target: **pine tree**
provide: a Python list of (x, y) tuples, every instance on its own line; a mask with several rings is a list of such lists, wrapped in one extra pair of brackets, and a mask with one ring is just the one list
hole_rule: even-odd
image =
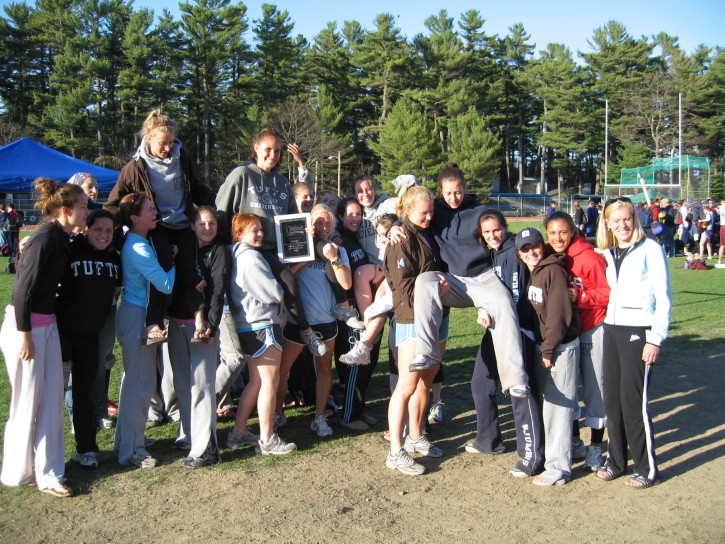
[(497, 177), (501, 160), (501, 139), (497, 132), (491, 131), (482, 115), (471, 107), (466, 114), (458, 116), (450, 121), (449, 130), (449, 145), (450, 149), (448, 156), (450, 161), (457, 164), (468, 177), (468, 192), (477, 194), (485, 199), (491, 190), (493, 180)]
[(384, 121), (379, 136), (379, 142), (369, 142), (371, 149), (379, 156), (383, 177), (390, 179), (402, 174), (413, 174), (419, 177), (430, 177), (440, 165), (440, 155), (434, 132), (432, 121), (425, 116), (419, 105), (405, 97), (397, 101)]

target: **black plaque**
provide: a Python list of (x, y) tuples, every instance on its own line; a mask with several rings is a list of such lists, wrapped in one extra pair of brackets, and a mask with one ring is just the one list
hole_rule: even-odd
[(314, 259), (312, 235), (308, 233), (306, 229), (310, 227), (310, 214), (306, 213), (275, 216), (275, 220), (278, 255), (281, 261), (286, 263), (308, 261)]

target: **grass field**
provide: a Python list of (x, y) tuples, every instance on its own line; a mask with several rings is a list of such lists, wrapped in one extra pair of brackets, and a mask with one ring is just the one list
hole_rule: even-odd
[[(669, 339), (664, 343), (662, 361), (658, 364), (657, 385), (666, 384), (664, 389), (670, 397), (679, 395), (678, 383), (685, 375), (680, 369), (680, 362), (687, 359), (702, 360), (702, 364), (722, 368), (725, 332), (725, 322), (722, 318), (722, 308), (725, 301), (725, 270), (690, 271), (676, 268), (683, 260), (678, 258), (669, 261), (674, 304)], [(163, 468), (151, 472), (125, 469), (118, 466), (112, 453), (113, 430), (99, 430), (98, 440), (102, 455), (102, 466), (89, 477), (69, 463), (68, 472), (80, 494), (92, 494), (104, 501), (113, 502), (119, 490), (137, 493), (151, 493), (151, 485), (183, 486), (184, 478), (190, 478), (177, 463), (184, 453), (171, 449), (178, 424), (171, 423), (148, 431), (147, 435), (160, 441), (153, 454), (163, 462)], [(299, 451), (286, 458), (274, 458), (250, 455), (236, 455), (223, 449), (224, 462), (205, 474), (227, 474), (230, 482), (240, 474), (248, 478), (270, 478), (264, 470), (274, 466), (273, 475), (283, 474), (278, 468), (297, 466), (303, 458), (323, 459), (359, 451), (374, 441), (334, 424), (335, 434), (331, 439), (320, 440), (307, 430), (314, 408), (304, 407), (287, 411), (290, 423), (284, 430), (283, 437), (298, 444)], [(480, 340), (480, 331), (475, 322), (475, 310), (454, 310), (451, 316), (450, 335), (445, 364), (446, 376), (442, 396), (453, 413), (447, 413), (447, 418), (464, 418), (466, 432), (470, 432), (472, 419), (463, 412), (472, 410), (469, 385), (473, 359)], [(32, 519), (43, 520), (48, 513), (48, 502), (37, 500), (37, 491), (31, 486), (20, 489), (9, 489), (0, 487), (0, 537), (3, 533), (3, 520), (22, 519), (27, 526)], [(381, 350), (381, 359), (368, 391), (368, 411), (382, 422), (376, 428), (384, 429), (388, 395), (387, 350)], [(0, 372), (0, 428), (3, 432), (8, 410), (9, 386), (5, 370)], [(0, 306), (4, 307), (10, 297), (14, 275), (0, 273)], [(112, 373), (111, 397), (117, 400), (120, 374), (120, 351), (117, 345), (117, 363)], [(717, 373), (702, 389), (723, 387), (722, 373)], [(512, 222), (510, 230), (517, 231), (526, 226), (540, 226), (540, 221)], [(66, 432), (66, 458), (70, 457), (75, 448), (72, 434)], [(218, 430), (221, 445), (233, 423), (221, 423)], [(719, 405), (699, 408), (722, 413), (723, 400), (719, 397)], [(510, 418), (505, 397), (498, 395), (503, 412)], [(696, 389), (683, 385), (683, 396), (691, 396)], [(708, 450), (701, 462), (706, 463), (717, 450)], [(6, 259), (0, 259), (0, 270), (4, 270)], [(97, 515), (89, 505), (88, 516)], [(506, 436), (511, 440), (511, 430), (507, 427)], [(575, 483), (563, 487), (576, 490)], [(98, 528), (96, 534), (105, 534)]]

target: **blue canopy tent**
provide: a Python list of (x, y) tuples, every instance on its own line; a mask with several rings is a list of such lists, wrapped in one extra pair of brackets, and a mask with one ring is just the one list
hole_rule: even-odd
[(118, 172), (72, 157), (43, 145), (29, 138), (25, 137), (0, 148), (0, 192), (13, 193), (29, 193), (33, 191), (32, 183), (35, 178), (42, 176), (49, 177), (57, 181), (66, 182), (74, 173), (83, 172), (91, 174), (98, 180), (98, 193), (110, 193), (118, 178)]

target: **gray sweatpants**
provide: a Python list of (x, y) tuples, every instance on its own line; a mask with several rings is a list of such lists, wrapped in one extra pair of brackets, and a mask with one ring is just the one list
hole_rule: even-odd
[(194, 323), (185, 323), (170, 319), (169, 326), (169, 353), (173, 370), (174, 387), (177, 395), (181, 422), (178, 431), (177, 440), (191, 444), (190, 457), (199, 458), (209, 446), (216, 451), (216, 407), (214, 385), (218, 340), (215, 339), (208, 344), (191, 342), (195, 329)]
[(119, 412), (116, 428), (114, 447), (119, 453), (119, 463), (126, 466), (136, 452), (143, 457), (150, 456), (145, 447), (145, 439), (144, 434), (150, 402), (156, 383), (156, 361), (159, 350), (158, 345), (145, 346), (140, 342), (144, 336), (146, 309), (129, 303), (122, 300), (118, 308), (116, 324), (116, 335), (122, 348), (122, 358), (125, 374), (122, 382), (119, 405)]
[(582, 384), (581, 399), (585, 406), (585, 425), (593, 429), (604, 429), (607, 424), (606, 411), (603, 398), (603, 351), (604, 325), (601, 323), (595, 327), (579, 335), (580, 344), (579, 371)]
[[(440, 272), (426, 272), (417, 277), (415, 285), (414, 315), (417, 338), (417, 353), (440, 360), (438, 329), (443, 319), (444, 307), (466, 308), (473, 307), (486, 309), (492, 319), (491, 332), (502, 389), (505, 393), (513, 385), (528, 385), (528, 379), (522, 355), (522, 348), (516, 311), (510, 293), (491, 268), (476, 277), (462, 277)], [(439, 292), (438, 274), (443, 275), (450, 285), (450, 289), (442, 298)]]
[(538, 362), (536, 372), (539, 389), (543, 394), (543, 402), (542, 411), (544, 426), (545, 454), (545, 475), (553, 479), (570, 478), (572, 460), (571, 443), (572, 427), (577, 408), (577, 386), (579, 350), (579, 338), (567, 344), (561, 344), (557, 349), (555, 362), (551, 369), (544, 368), (541, 364), (540, 346), (537, 347)]
[(234, 319), (231, 314), (224, 313), (218, 328), (219, 344), (219, 364), (216, 370), (215, 384), (217, 411), (221, 412), (226, 409), (235, 409), (236, 405), (232, 400), (230, 392), (233, 385), (243, 370), (246, 363), (239, 340)]

